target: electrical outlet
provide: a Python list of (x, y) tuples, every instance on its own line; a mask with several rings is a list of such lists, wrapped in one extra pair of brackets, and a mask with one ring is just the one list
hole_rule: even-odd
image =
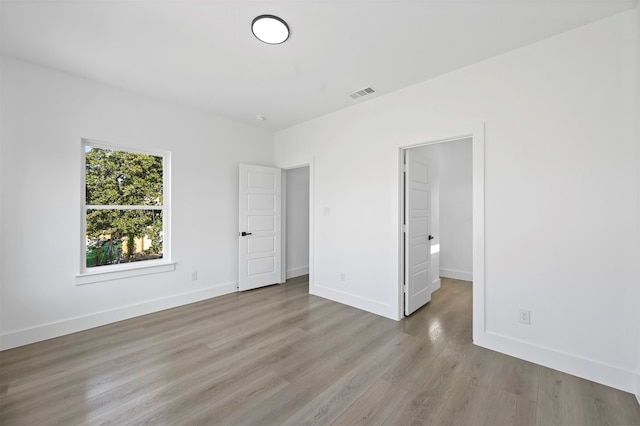
[(346, 282), (346, 274), (343, 272), (341, 272), (340, 275), (340, 281), (345, 282)]
[(518, 322), (524, 324), (530, 325), (530, 310), (520, 309), (518, 315)]
[(193, 271), (192, 273), (191, 271), (190, 277), (191, 281), (195, 281), (198, 280), (198, 273), (197, 271)]

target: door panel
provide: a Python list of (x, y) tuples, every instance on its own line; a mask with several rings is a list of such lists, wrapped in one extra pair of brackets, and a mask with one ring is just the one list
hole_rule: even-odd
[(277, 283), (281, 281), (281, 169), (241, 164), (240, 168), (239, 187), (239, 290), (247, 290)]
[[(276, 220), (278, 219), (273, 215), (257, 215), (253, 216), (248, 216), (246, 222), (248, 226), (247, 227), (251, 232), (256, 231), (275, 232), (277, 225)], [(254, 212), (257, 210), (249, 210)], [(272, 210), (275, 211), (275, 209)]]
[[(251, 259), (248, 262), (248, 276), (251, 277), (267, 274), (274, 272), (275, 268), (274, 261), (273, 257), (267, 257), (263, 258)], [(268, 283), (264, 285), (273, 284), (274, 283)]]
[(269, 253), (275, 251), (275, 239), (271, 237), (254, 237), (249, 239), (248, 240), (248, 254)]
[(429, 172), (428, 161), (411, 150), (405, 150), (405, 204), (404, 208), (405, 220), (405, 262), (404, 279), (405, 315), (409, 315), (431, 300), (430, 277), (430, 242), (429, 237), (431, 216), (430, 215), (430, 201)]
[(273, 210), (275, 207), (275, 199), (273, 195), (253, 194), (248, 194), (248, 210)]

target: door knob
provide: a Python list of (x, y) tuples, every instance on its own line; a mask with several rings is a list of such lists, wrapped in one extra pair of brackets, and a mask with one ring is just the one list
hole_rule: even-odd
[(431, 235), (429, 235), (428, 238), (428, 240), (433, 240), (435, 237)]
[(252, 233), (248, 232), (243, 232), (245, 231), (241, 232), (241, 236), (245, 236), (252, 235)]

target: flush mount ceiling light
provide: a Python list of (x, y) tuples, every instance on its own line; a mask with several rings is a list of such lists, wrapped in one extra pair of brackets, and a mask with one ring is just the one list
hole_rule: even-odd
[(261, 41), (268, 44), (280, 44), (287, 40), (289, 36), (289, 28), (286, 22), (282, 19), (273, 15), (262, 15), (255, 18), (252, 23), (252, 31), (255, 37)]

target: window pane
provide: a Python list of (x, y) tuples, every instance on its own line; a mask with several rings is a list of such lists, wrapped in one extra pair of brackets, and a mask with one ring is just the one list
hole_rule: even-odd
[(157, 259), (163, 258), (163, 219), (161, 210), (101, 210), (87, 209), (87, 227), (86, 266), (90, 267)]
[(163, 202), (163, 160), (162, 156), (157, 156), (85, 146), (86, 205), (138, 205), (161, 206)]

